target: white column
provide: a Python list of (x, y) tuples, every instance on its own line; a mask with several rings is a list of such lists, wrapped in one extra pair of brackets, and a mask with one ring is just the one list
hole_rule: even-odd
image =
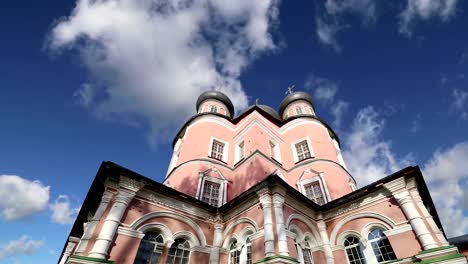
[(274, 236), (272, 216), (272, 210), (271, 206), (272, 203), (270, 194), (267, 192), (263, 192), (260, 196), (260, 202), (262, 207), (264, 219), (264, 234), (265, 256), (267, 257), (275, 255)]
[(247, 245), (245, 244), (243, 245), (242, 245), (239, 258), (239, 264), (246, 264), (247, 262)]
[(325, 253), (327, 264), (333, 264), (334, 262), (334, 258), (329, 239), (328, 234), (326, 229), (326, 225), (324, 221), (323, 220), (319, 220), (317, 223), (319, 231), (320, 236), (323, 244), (323, 248)]
[(283, 206), (284, 204), (284, 197), (277, 193), (273, 195), (273, 201), (275, 212), (275, 217), (276, 229), (278, 237), (278, 246), (279, 254), (282, 255), (289, 256), (289, 253), (287, 241), (286, 230), (284, 222)]
[(214, 227), (214, 237), (213, 246), (211, 250), (209, 261), (210, 264), (219, 264), (219, 259), (220, 249), (222, 245), (223, 239), (223, 225), (221, 224), (215, 224)]
[(430, 233), (427, 227), (423, 221), (421, 216), (417, 210), (409, 193), (407, 190), (403, 191), (392, 195), (396, 198), (404, 213), (409, 220), (413, 230), (414, 230), (419, 240), (423, 246), (424, 250), (438, 247), (437, 244)]
[(78, 241), (78, 239), (73, 237), (70, 237), (64, 252), (61, 259), (60, 260), (59, 264), (65, 264), (68, 258), (71, 254), (73, 250), (73, 249)]
[(442, 246), (446, 246), (449, 245), (449, 244), (445, 237), (435, 222), (432, 216), (427, 209), (422, 200), (417, 189), (412, 189), (411, 194), (416, 202), (419, 208), (422, 212), (427, 221), (439, 240), (442, 244)]
[(112, 197), (112, 193), (110, 191), (106, 190), (103, 194), (101, 201), (94, 215), (84, 228), (84, 232), (75, 252), (76, 255), (83, 255), (83, 254), (86, 249), (88, 242), (92, 236), (94, 232), (96, 227), (100, 220), (102, 215), (106, 209)]
[(303, 252), (301, 246), (298, 244), (296, 245), (297, 249), (297, 260), (300, 262), (298, 263), (304, 264), (305, 262)]
[(107, 216), (97, 239), (91, 251), (90, 252), (89, 257), (99, 258), (102, 259), (106, 259), (108, 250), (111, 243), (114, 237), (123, 215), (124, 214), (129, 203), (133, 198), (137, 192), (121, 189), (120, 189), (116, 197), (112, 208)]

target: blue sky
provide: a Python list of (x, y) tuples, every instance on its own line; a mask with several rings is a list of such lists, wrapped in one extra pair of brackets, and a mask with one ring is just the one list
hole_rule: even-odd
[(467, 3), (459, 0), (424, 1), (420, 0), (380, 1), (375, 0), (279, 1), (221, 1), (199, 0), (178, 6), (155, 0), (110, 0), (102, 1), (74, 0), (69, 1), (49, 1), (47, 8), (43, 4), (11, 2), (2, 6), (0, 20), (2, 39), (0, 43), (0, 99), (1, 111), (0, 148), (0, 263), (53, 263), (57, 260), (77, 210), (82, 202), (101, 161), (111, 160), (158, 181), (163, 180), (170, 158), (172, 137), (187, 118), (194, 113), (196, 98), (202, 91), (216, 87), (229, 94), (239, 111), (259, 98), (260, 102), (276, 108), (284, 97), (287, 86), (293, 84), (313, 95), (317, 113), (338, 132), (348, 166), (361, 186), (408, 165), (419, 164), (423, 170), (448, 236), (468, 233), (467, 198), (462, 191), (468, 187), (468, 64)]

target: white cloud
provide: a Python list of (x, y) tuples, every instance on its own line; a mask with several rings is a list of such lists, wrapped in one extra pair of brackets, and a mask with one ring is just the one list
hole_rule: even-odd
[(91, 75), (92, 81), (79, 89), (75, 94), (78, 100), (100, 118), (116, 120), (122, 120), (126, 123), (137, 123), (150, 129), (153, 136), (159, 134), (159, 138), (178, 127), (189, 115), (194, 114), (195, 102), (200, 93), (209, 89), (219, 89), (228, 94), (238, 110), (247, 106), (247, 97), (242, 88), (239, 77), (248, 64), (262, 53), (276, 48), (271, 35), (272, 30), (277, 22), (279, 2), (275, 0), (256, 1), (244, 0), (193, 0), (166, 1), (160, 0), (108, 0), (104, 1), (78, 0), (70, 16), (62, 19), (53, 27), (47, 46), (53, 51), (61, 51), (65, 49), (73, 49), (77, 50), (84, 65)]
[(49, 191), (50, 187), (44, 185), (38, 181), (31, 181), (15, 175), (0, 175), (0, 204), (1, 218), (8, 221), (24, 218), (26, 218), (47, 208), (47, 204), (49, 200)]
[(73, 223), (80, 208), (78, 207), (72, 208), (72, 206), (68, 197), (69, 196), (63, 195), (59, 195), (59, 197), (53, 202), (55, 203), (50, 204), (49, 207), (52, 211), (52, 213), (51, 218), (53, 222), (60, 224), (69, 224)]
[(349, 103), (345, 101), (340, 99), (335, 99), (338, 91), (338, 85), (336, 82), (317, 76), (313, 74), (309, 74), (306, 79), (304, 86), (307, 89), (313, 92), (313, 97), (314, 99), (330, 108), (331, 113), (334, 117), (333, 124), (336, 128), (340, 128), (343, 116), (343, 115), (349, 107)]
[(343, 153), (347, 166), (359, 185), (362, 186), (375, 181), (391, 173), (399, 170), (411, 164), (411, 159), (410, 155), (403, 157), (396, 157), (391, 148), (391, 142), (383, 139), (382, 133), (385, 126), (385, 120), (381, 118), (378, 112), (372, 107), (367, 107), (360, 110), (354, 120), (349, 133), (345, 135), (343, 142), (345, 145)]
[(421, 128), (421, 124), (422, 118), (421, 114), (417, 114), (415, 118), (412, 120), (410, 130), (413, 133), (417, 133)]
[(423, 167), (423, 173), (427, 182), (432, 197), (435, 203), (442, 222), (449, 237), (466, 234), (468, 231), (468, 216), (464, 214), (464, 210), (468, 210), (467, 206), (464, 202), (466, 198), (465, 191), (468, 186), (468, 142), (466, 141), (444, 150), (439, 150), (434, 153), (432, 157)]
[(28, 236), (24, 235), (17, 240), (10, 241), (6, 245), (0, 246), (0, 260), (5, 258), (12, 257), (20, 255), (32, 255), (36, 253), (45, 244), (43, 240), (31, 240)]
[(417, 20), (422, 20), (426, 21), (432, 18), (440, 18), (444, 22), (448, 21), (452, 17), (456, 14), (456, 7), (458, 0), (407, 0), (407, 5), (405, 9), (401, 12), (400, 17), (400, 26), (399, 28), (400, 32), (411, 37), (413, 24)]
[(459, 113), (461, 118), (465, 120), (468, 120), (468, 92), (458, 89), (453, 89), (452, 94), (453, 104), (452, 102), (452, 107), (455, 111)]
[(319, 17), (317, 17), (316, 22), (316, 34), (318, 39), (322, 44), (330, 46), (337, 52), (340, 52), (342, 48), (341, 47), (338, 42), (337, 37), (338, 32), (343, 29), (343, 27), (336, 23), (330, 23), (325, 22), (325, 20)]

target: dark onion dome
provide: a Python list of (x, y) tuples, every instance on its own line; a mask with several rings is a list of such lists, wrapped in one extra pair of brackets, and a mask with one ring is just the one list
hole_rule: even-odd
[(262, 109), (262, 110), (266, 112), (270, 115), (276, 119), (281, 120), (280, 116), (279, 115), (272, 107), (265, 105), (258, 105), (256, 106)]
[(313, 109), (315, 110), (313, 104), (311, 95), (308, 94), (308, 93), (300, 91), (296, 92), (294, 92), (288, 95), (281, 103), (279, 109), (279, 115), (282, 116), (284, 111), (288, 105), (295, 101), (302, 100), (304, 100), (310, 103)]
[(228, 109), (231, 116), (232, 117), (234, 113), (234, 107), (231, 101), (228, 96), (227, 96), (223, 93), (219, 91), (206, 91), (201, 94), (198, 98), (197, 102), (196, 103), (196, 107), (197, 111), (202, 103), (207, 100), (212, 99), (217, 100), (223, 103)]

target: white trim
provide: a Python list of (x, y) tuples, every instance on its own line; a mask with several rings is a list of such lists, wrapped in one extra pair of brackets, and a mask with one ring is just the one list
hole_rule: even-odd
[(210, 143), (208, 153), (208, 157), (212, 158), (212, 150), (213, 142), (214, 140), (218, 141), (223, 144), (224, 144), (223, 149), (223, 156), (221, 160), (226, 163), (228, 163), (229, 145), (230, 144), (226, 141), (222, 139), (215, 136), (211, 136), (210, 141)]
[[(286, 222), (286, 229), (290, 230), (289, 229), (290, 224), (291, 225), (291, 221), (296, 219), (302, 222), (307, 226), (309, 227), (313, 234), (312, 238), (318, 243), (316, 244), (323, 244), (319, 233), (317, 228), (315, 226), (310, 220), (303, 216), (298, 214), (291, 214), (288, 218)], [(292, 225), (293, 227), (294, 225), (294, 224)]]
[(387, 237), (395, 235), (406, 232), (411, 231), (412, 231), (412, 228), (410, 224), (405, 224), (403, 225), (398, 227), (392, 228), (394, 229), (389, 229), (385, 231), (384, 232), (384, 233)]
[(322, 177), (320, 177), (320, 173), (316, 176), (314, 176), (310, 178), (303, 179), (303, 176), (306, 174), (312, 173), (311, 170), (305, 170), (302, 174), (298, 181), (296, 183), (300, 192), (309, 199), (312, 200), (311, 198), (307, 197), (307, 194), (305, 189), (304, 186), (310, 184), (314, 182), (318, 182), (320, 187), (322, 196), (324, 200), (324, 204), (329, 202), (330, 201), (329, 196), (327, 193), (325, 184), (322, 181)]
[(203, 177), (202, 175), (199, 180), (199, 185), (197, 193), (196, 198), (202, 201), (204, 192), (205, 182), (207, 181), (219, 184), (220, 185), (218, 193), (218, 207), (222, 206), (226, 201), (225, 196), (226, 198), (225, 191), (227, 191), (226, 186), (228, 181), (222, 175), (223, 179), (221, 179), (207, 175), (203, 173)]
[(133, 237), (141, 239), (145, 236), (144, 232), (143, 232), (120, 226), (119, 228), (118, 226), (117, 234), (126, 236)]
[(141, 224), (151, 219), (154, 219), (160, 217), (167, 217), (175, 219), (185, 223), (194, 229), (200, 241), (201, 246), (206, 246), (206, 238), (200, 226), (191, 219), (185, 216), (171, 212), (153, 212), (142, 216), (129, 225), (130, 228), (135, 229)]
[[(270, 138), (269, 142), (270, 152), (273, 152), (269, 154), (271, 155), (271, 157), (275, 160), (281, 164), (282, 163), (281, 159), (281, 155), (280, 144), (276, 141), (274, 139)], [(273, 144), (273, 149), (272, 149), (271, 145), (272, 146)]]
[(350, 215), (340, 220), (334, 227), (331, 233), (330, 238), (330, 242), (332, 246), (337, 245), (336, 242), (337, 234), (343, 225), (355, 219), (362, 218), (375, 218), (380, 220), (385, 223), (392, 228), (396, 227), (396, 223), (391, 219), (384, 215), (378, 213), (372, 212), (361, 212), (363, 213), (359, 213), (352, 215)]
[(258, 231), (259, 229), (258, 225), (253, 219), (246, 217), (242, 217), (228, 224), (225, 229), (223, 233), (223, 237), (227, 237), (226, 236), (231, 229), (235, 226), (242, 223), (247, 223), (253, 226), (255, 232), (254, 233)]
[[(291, 143), (291, 146), (293, 155), (294, 163), (298, 163), (299, 161), (298, 155), (296, 147), (296, 144), (303, 142), (301, 141), (306, 141), (309, 151), (311, 158), (315, 157), (311, 142), (309, 136), (302, 138)], [(304, 160), (306, 159), (303, 159), (300, 161)]]
[[(243, 140), (235, 144), (235, 157), (234, 164), (235, 164), (241, 160), (241, 159), (245, 158), (245, 141)], [(242, 148), (240, 147), (242, 144)]]
[(196, 236), (191, 232), (187, 231), (178, 231), (172, 235), (172, 240), (174, 241), (177, 239), (182, 238), (189, 242), (191, 248), (198, 246), (202, 246), (200, 244), (200, 242)]
[(165, 242), (166, 241), (171, 240), (173, 236), (173, 234), (171, 230), (165, 225), (160, 223), (147, 223), (149, 224), (145, 224), (139, 227), (137, 230), (143, 233), (145, 233), (149, 231), (154, 230), (158, 231), (162, 236)]

